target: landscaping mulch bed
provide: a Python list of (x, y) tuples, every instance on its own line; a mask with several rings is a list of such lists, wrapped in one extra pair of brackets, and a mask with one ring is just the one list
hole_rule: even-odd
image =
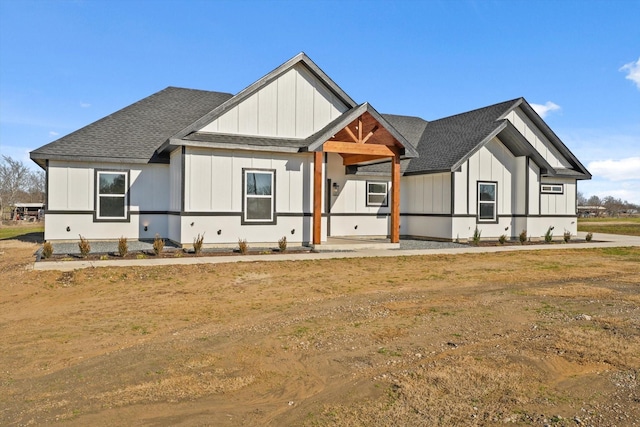
[(51, 257), (47, 258), (42, 257), (41, 249), (36, 252), (36, 262), (67, 261), (89, 260), (87, 261), (112, 260), (152, 259), (167, 258), (207, 257), (214, 256), (231, 256), (254, 255), (276, 255), (286, 253), (307, 253), (312, 252), (311, 248), (296, 247), (283, 252), (278, 249), (265, 248), (251, 249), (244, 254), (237, 249), (203, 249), (198, 255), (192, 250), (178, 249), (180, 248), (165, 250), (157, 255), (152, 251), (132, 251), (123, 256), (116, 252), (96, 253), (91, 253), (84, 257), (79, 254), (60, 254), (54, 253)]

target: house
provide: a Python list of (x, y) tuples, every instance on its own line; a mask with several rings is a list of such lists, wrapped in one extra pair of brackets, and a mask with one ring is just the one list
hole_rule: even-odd
[(133, 239), (153, 238), (157, 234), (182, 245), (191, 245), (196, 237), (203, 234), (207, 246), (235, 245), (240, 237), (252, 243), (273, 243), (285, 235), (289, 241), (322, 245), (329, 236), (384, 236), (397, 246), (400, 235), (446, 240), (467, 239), (479, 228), (483, 238), (518, 235), (524, 229), (531, 236), (543, 236), (548, 228), (576, 233), (576, 180), (591, 178), (588, 171), (522, 98), (430, 122), (417, 117), (381, 114), (368, 103), (358, 104), (302, 52), (237, 94), (224, 93), (169, 87), (32, 152), (30, 157), (46, 171), (47, 186), (45, 240), (76, 240), (79, 233), (91, 240), (112, 240), (123, 236)]

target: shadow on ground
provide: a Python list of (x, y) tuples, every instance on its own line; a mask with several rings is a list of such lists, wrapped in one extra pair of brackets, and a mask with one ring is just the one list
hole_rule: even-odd
[(42, 244), (44, 241), (44, 232), (30, 232), (14, 236), (0, 239), (0, 241), (5, 240), (17, 240), (22, 242)]

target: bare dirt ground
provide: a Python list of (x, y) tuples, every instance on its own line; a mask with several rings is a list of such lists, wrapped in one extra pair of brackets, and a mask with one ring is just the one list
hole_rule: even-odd
[(28, 242), (0, 241), (0, 426), (63, 424), (67, 426), (108, 425), (190, 426), (289, 425), (392, 426), (475, 425), (640, 426), (640, 248), (628, 248), (332, 260), (211, 265), (88, 269), (71, 272), (38, 272), (25, 270), (37, 246)]

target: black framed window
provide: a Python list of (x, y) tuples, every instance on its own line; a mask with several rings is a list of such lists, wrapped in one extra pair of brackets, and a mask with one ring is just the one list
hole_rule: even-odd
[(243, 169), (243, 222), (261, 224), (275, 223), (275, 170), (247, 169)]
[(544, 194), (563, 194), (564, 192), (564, 188), (563, 184), (541, 184), (541, 193)]
[(497, 182), (478, 182), (478, 202), (477, 219), (481, 222), (497, 222)]
[(129, 171), (118, 171), (96, 170), (95, 175), (95, 191), (96, 197), (94, 219), (97, 221), (129, 221)]
[(383, 182), (367, 181), (366, 183), (367, 193), (366, 206), (380, 206), (384, 207), (388, 206), (388, 182)]

